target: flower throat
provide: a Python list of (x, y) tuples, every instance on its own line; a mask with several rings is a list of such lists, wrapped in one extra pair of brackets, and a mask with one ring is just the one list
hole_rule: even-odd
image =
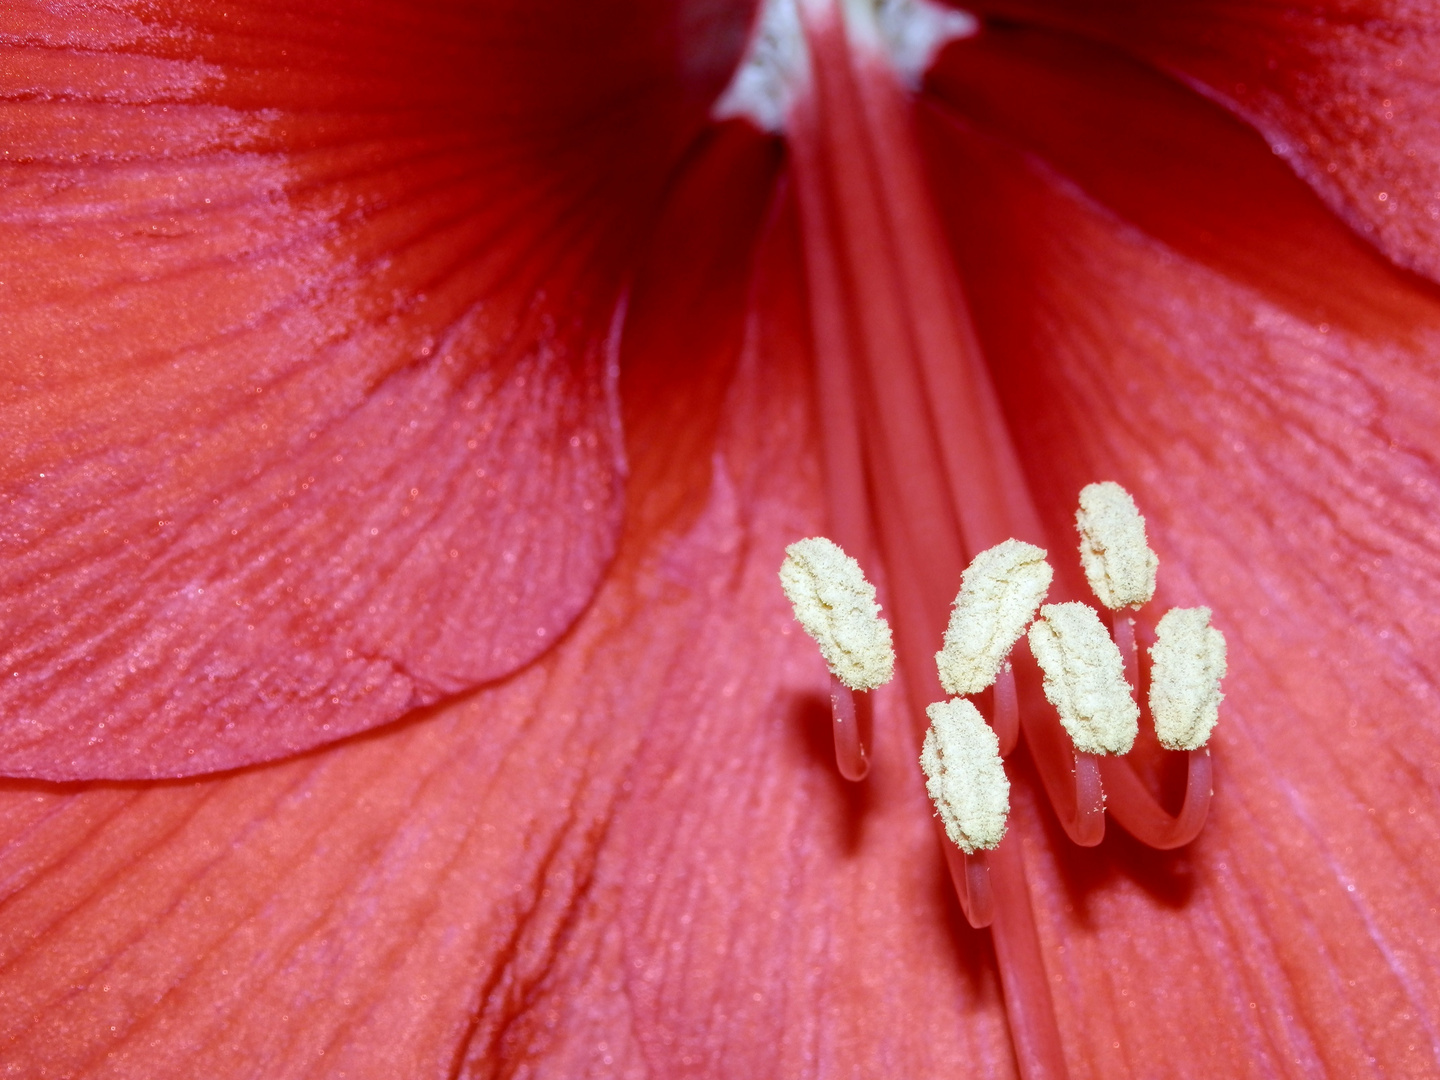
[[(750, 54), (714, 111), (717, 116), (745, 115), (763, 128), (784, 133), (797, 191), (815, 356), (830, 537), (792, 545), (782, 580), (831, 667), (836, 764), (847, 780), (862, 781), (870, 768), (854, 697), (884, 679), (872, 674), (848, 679), (836, 659), (878, 650), (877, 631), (862, 624), (880, 618), (861, 567), (881, 567), (897, 657), (915, 719), (929, 715), (922, 763), (944, 827), (938, 834), (964, 916), (974, 928), (990, 928), (1019, 1072), (1026, 1080), (1059, 1080), (1068, 1076), (1014, 823), (1006, 833), (1009, 787), (1002, 760), (1013, 753), (1021, 733), (1052, 808), (1070, 840), (1094, 847), (1104, 838), (1106, 809), (1138, 841), (1160, 850), (1183, 846), (1204, 826), (1211, 791), (1211, 760), (1203, 746), (1218, 703), (1225, 648), (1206, 611), (1171, 612), (1156, 626), (1142, 615), (1142, 635), (1157, 636), (1151, 651), (1149, 708), (1163, 744), (1187, 752), (1185, 801), (1177, 816), (1165, 810), (1124, 755), (1134, 743), (1141, 672), (1134, 611), (1154, 590), (1153, 556), (1130, 497), (1114, 484), (1091, 485), (1083, 497), (1079, 520), (1087, 577), (1110, 617), (1077, 602), (1050, 604), (1034, 619), (1050, 582), (1044, 533), (966, 309), (963, 292), (927, 185), (913, 129), (910, 91), (944, 42), (976, 32), (975, 19), (927, 0), (769, 0), (752, 39)], [(1044, 668), (1045, 695), (1060, 715), (1020, 697), (1014, 664)]]

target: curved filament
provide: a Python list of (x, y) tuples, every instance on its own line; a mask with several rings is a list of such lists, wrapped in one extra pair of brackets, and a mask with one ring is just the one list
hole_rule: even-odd
[(1045, 716), (1035, 717), (1021, 714), (1027, 744), (1049, 800), (1065, 832), (1073, 842), (1082, 847), (1099, 845), (1104, 835), (1106, 802), (1105, 789), (1096, 755), (1076, 752), (1059, 724)]
[(992, 930), (1011, 1037), (1022, 1080), (1065, 1080), (1068, 1076), (1055, 1019), (1051, 994), (1034, 920), (1018, 838), (1010, 837), (988, 856), (995, 915)]
[(981, 929), (991, 925), (995, 916), (995, 904), (987, 854), (983, 852), (967, 855), (951, 842), (941, 829), (940, 838), (952, 884), (963, 914), (971, 927)]
[(832, 710), (832, 726), (837, 767), (842, 776), (849, 781), (856, 782), (863, 780), (869, 772), (870, 764), (859, 726), (854, 692), (832, 674), (831, 678), (830, 695)]
[(1019, 714), (1017, 689), (1013, 670), (1007, 661), (998, 675), (992, 690), (992, 714), (989, 721), (999, 741), (999, 753), (1003, 759), (1013, 752), (1019, 737)]
[(1207, 818), (1213, 783), (1213, 763), (1207, 748), (1188, 751), (1187, 787), (1184, 802), (1177, 816), (1169, 814), (1144, 785), (1129, 762), (1123, 758), (1107, 757), (1101, 760), (1100, 767), (1109, 797), (1108, 808), (1118, 824), (1138, 840), (1150, 847), (1160, 850), (1169, 850), (1189, 844), (1200, 832)]

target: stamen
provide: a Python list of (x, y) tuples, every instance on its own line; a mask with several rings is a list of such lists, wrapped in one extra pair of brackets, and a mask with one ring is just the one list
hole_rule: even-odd
[(998, 750), (998, 740), (975, 706), (966, 699), (959, 698), (930, 705), (925, 712), (932, 723), (925, 737), (920, 762), (927, 779), (927, 789), (945, 826), (946, 835), (966, 854), (996, 847), (1005, 833), (1009, 810), (1009, 784)]
[(1077, 751), (1062, 728), (1046, 716), (1027, 712), (1021, 712), (1021, 720), (1030, 754), (1057, 819), (1073, 843), (1083, 847), (1094, 847), (1103, 840), (1105, 828), (1106, 794), (1095, 755)]
[(1226, 642), (1221, 632), (1209, 625), (1210, 609), (1199, 607), (1170, 609), (1156, 626), (1156, 644), (1149, 650), (1153, 663), (1149, 693), (1149, 703), (1157, 735), (1162, 746), (1174, 750), (1196, 750), (1205, 744), (1218, 719), (1218, 706), (1224, 695), (1220, 691), (1220, 682), (1226, 672)]
[[(833, 0), (805, 0), (799, 9), (808, 58), (808, 81), (791, 106), (785, 123), (805, 259), (831, 529), (852, 553), (883, 557), (897, 642), (915, 717), (942, 692), (930, 657), (947, 624), (951, 599), (971, 554), (1015, 536), (1034, 542), (1044, 534), (971, 324), (958, 277), (928, 187), (912, 124), (911, 103), (871, 34), (855, 32), (865, 13), (843, 15)], [(1017, 1057), (1025, 1080), (1060, 1080), (1067, 1075), (1025, 881), (1022, 848), (1014, 836), (993, 851), (966, 857), (946, 841), (958, 898), (973, 926), (990, 920)], [(995, 686), (995, 725), (1007, 750), (1015, 745), (1013, 677), (1002, 673)], [(1046, 725), (1063, 740), (1053, 719)]]
[(1125, 679), (1130, 686), (1138, 689), (1140, 683), (1138, 650), (1136, 642), (1134, 619), (1117, 611), (1111, 613), (1112, 636), (1121, 655)]
[(1204, 827), (1213, 791), (1213, 766), (1208, 749), (1191, 750), (1188, 755), (1186, 795), (1180, 812), (1173, 816), (1166, 812), (1141, 781), (1128, 759), (1111, 756), (1099, 758), (1098, 764), (1109, 797), (1108, 808), (1117, 823), (1139, 841), (1156, 850), (1169, 850), (1189, 844)]
[(995, 914), (988, 865), (982, 852), (997, 847), (1005, 833), (1009, 810), (1009, 785), (1000, 755), (997, 737), (971, 702), (962, 698), (930, 705), (926, 711), (931, 723), (923, 744), (920, 762), (927, 779), (927, 789), (935, 806), (949, 842), (941, 841), (956, 895), (967, 921), (976, 929), (990, 926)]
[(1128, 753), (1138, 732), (1139, 709), (1124, 678), (1121, 654), (1092, 607), (1077, 602), (1043, 606), (1040, 618), (1031, 626), (1028, 637), (1031, 650), (1044, 674), (1044, 691), (1078, 750), (1086, 754)]
[(1053, 576), (1043, 549), (1011, 538), (978, 554), (964, 572), (960, 591), (955, 600), (941, 651), (935, 655), (941, 685), (949, 695), (977, 694), (995, 682), (1004, 660), (1032, 620), (1049, 587)]
[(894, 659), (890, 627), (881, 616), (874, 587), (865, 578), (857, 562), (826, 537), (812, 537), (789, 544), (779, 574), (782, 587), (805, 631), (815, 640), (834, 677), (852, 690), (869, 690), (888, 682), (893, 675)]
[(994, 896), (987, 853), (983, 851), (968, 855), (951, 843), (942, 826), (938, 833), (940, 843), (957, 900), (968, 923), (973, 929), (983, 929), (992, 925), (994, 918)]
[(996, 733), (1002, 758), (1009, 756), (1016, 746), (1019, 735), (1019, 721), (1018, 696), (1014, 673), (1010, 663), (1006, 662), (998, 675), (992, 691), (992, 707), (991, 726)]
[(1115, 610), (1128, 606), (1140, 606), (1152, 597), (1155, 589), (1158, 559), (1148, 546), (1144, 521), (1130, 495), (1116, 482), (1089, 484), (1080, 492), (1080, 506), (1076, 516), (1077, 528), (1081, 535), (1080, 556), (1087, 579), (1094, 593), (1106, 607)]
[(1021, 850), (1013, 840), (988, 855), (990, 883), (994, 894), (995, 916), (992, 933), (1012, 1041), (1022, 1080), (1064, 1080), (1069, 1075), (1054, 1018), (1053, 1001), (1036, 930)]
[(837, 768), (844, 778), (853, 782), (859, 782), (868, 775), (870, 764), (860, 729), (854, 692), (832, 673), (831, 680), (830, 699), (832, 707), (832, 728)]

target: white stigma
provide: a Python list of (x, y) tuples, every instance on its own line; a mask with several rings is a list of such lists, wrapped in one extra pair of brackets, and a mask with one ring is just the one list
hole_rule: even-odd
[(930, 705), (926, 711), (931, 723), (924, 740), (920, 762), (927, 779), (926, 788), (941, 818), (948, 837), (967, 854), (996, 847), (1005, 834), (1009, 808), (1009, 784), (999, 752), (998, 739), (972, 703), (962, 698)]
[(712, 107), (711, 116), (718, 120), (734, 117), (747, 117), (762, 130), (778, 133), (784, 130), (792, 102), (809, 82), (809, 60), (795, 0), (764, 0), (745, 54), (730, 83)]
[(1124, 676), (1121, 654), (1093, 608), (1079, 602), (1043, 606), (1039, 619), (1030, 628), (1028, 638), (1032, 652), (1044, 675), (1043, 689), (1078, 750), (1090, 753), (1128, 753), (1138, 732), (1139, 711)]
[(915, 90), (940, 49), (950, 41), (975, 35), (980, 25), (973, 15), (931, 0), (764, 0), (745, 54), (729, 85), (711, 108), (712, 118), (746, 117), (764, 131), (783, 133), (793, 103), (810, 85), (810, 60), (801, 23), (800, 4), (815, 9), (822, 18), (834, 3), (843, 13), (852, 43), (879, 48), (906, 87)]
[(904, 84), (913, 90), (918, 89), (924, 75), (941, 49), (951, 41), (975, 36), (979, 29), (978, 19), (970, 13), (929, 0), (879, 0), (876, 6), (876, 18), (892, 64)]
[(1011, 538), (978, 554), (963, 573), (961, 588), (953, 606), (942, 650), (935, 655), (941, 685), (951, 695), (976, 694), (993, 684), (1006, 657), (1032, 620), (1050, 585), (1053, 576), (1043, 549)]
[(1080, 507), (1076, 514), (1076, 524), (1081, 537), (1080, 552), (1082, 566), (1094, 594), (1108, 608), (1115, 611), (1127, 606), (1139, 607), (1154, 595), (1158, 558), (1148, 546), (1144, 520), (1130, 495), (1116, 482), (1088, 484), (1080, 493)]
[(804, 629), (818, 643), (822, 655), (835, 677), (853, 690), (870, 690), (891, 680), (895, 661), (890, 628), (881, 615), (874, 588), (866, 579), (858, 563), (833, 542), (820, 536), (800, 540), (788, 546), (779, 574), (782, 587)]
[(1199, 607), (1170, 609), (1156, 626), (1157, 642), (1149, 651), (1153, 661), (1149, 694), (1149, 703), (1157, 735), (1162, 746), (1172, 750), (1195, 750), (1206, 743), (1218, 719), (1218, 707), (1224, 695), (1220, 691), (1220, 682), (1226, 673), (1226, 642), (1221, 632), (1209, 625), (1210, 609)]

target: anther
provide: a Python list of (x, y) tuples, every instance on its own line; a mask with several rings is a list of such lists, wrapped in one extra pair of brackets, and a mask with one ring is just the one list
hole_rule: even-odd
[(1172, 750), (1196, 750), (1206, 743), (1218, 719), (1218, 707), (1224, 695), (1220, 691), (1220, 682), (1226, 672), (1226, 642), (1221, 632), (1209, 625), (1210, 610), (1204, 607), (1170, 609), (1156, 626), (1156, 643), (1149, 651), (1153, 662), (1149, 692), (1149, 702), (1157, 736), (1162, 746)]
[(779, 573), (781, 584), (799, 622), (818, 645), (833, 675), (852, 690), (869, 690), (889, 682), (893, 674), (895, 660), (890, 627), (881, 616), (874, 587), (865, 578), (858, 563), (833, 542), (823, 537), (812, 537), (789, 544)]
[(926, 787), (943, 823), (948, 837), (966, 854), (996, 848), (1005, 834), (1009, 808), (1009, 785), (1000, 756), (997, 737), (970, 701), (959, 698), (930, 705), (925, 712), (932, 723), (924, 739), (920, 763), (927, 778)]
[(1080, 550), (1081, 562), (1092, 591), (1108, 609), (1117, 610), (1129, 606), (1138, 607), (1151, 599), (1155, 589), (1158, 558), (1148, 546), (1144, 520), (1130, 495), (1116, 482), (1102, 482), (1088, 485), (1081, 490), (1076, 522), (1081, 538)]
[(1138, 732), (1139, 711), (1124, 676), (1121, 654), (1095, 611), (1083, 603), (1064, 603), (1044, 606), (1028, 634), (1031, 651), (1042, 670), (1044, 694), (1054, 707), (1077, 749), (1086, 753), (1128, 753)]
[(1032, 620), (1051, 583), (1052, 572), (1043, 549), (1011, 538), (978, 554), (963, 573), (961, 588), (955, 600), (941, 651), (935, 655), (941, 686), (951, 695), (968, 695), (981, 692), (993, 684), (1008, 654)]

